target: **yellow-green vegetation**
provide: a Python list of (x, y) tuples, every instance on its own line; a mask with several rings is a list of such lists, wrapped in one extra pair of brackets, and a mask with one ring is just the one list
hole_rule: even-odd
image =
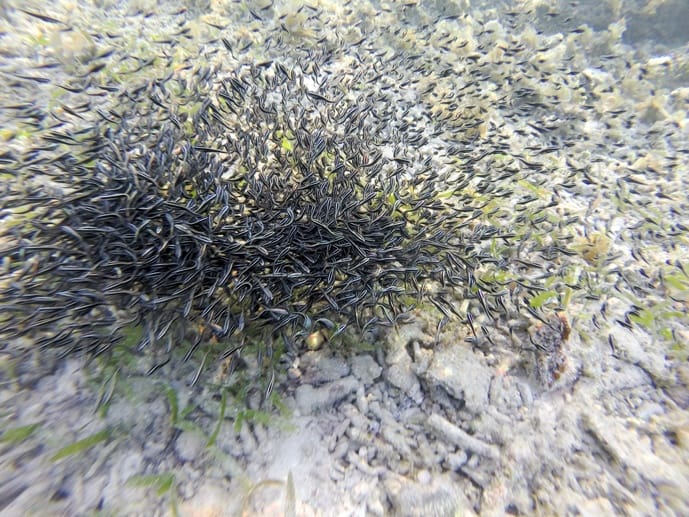
[(601, 233), (597, 232), (586, 236), (576, 247), (576, 248), (584, 259), (591, 265), (598, 265), (607, 257), (611, 243), (609, 238)]
[(51, 458), (52, 461), (58, 461), (73, 455), (81, 453), (107, 440), (111, 437), (112, 431), (109, 429), (105, 429), (89, 436), (60, 448)]
[(530, 299), (529, 304), (533, 309), (540, 309), (544, 304), (550, 300), (558, 297), (558, 293), (554, 291), (544, 291)]
[(40, 427), (40, 423), (30, 424), (6, 429), (0, 437), (0, 443), (5, 443), (14, 444), (22, 442), (34, 434)]
[(175, 490), (173, 490), (176, 483), (176, 478), (174, 473), (170, 472), (169, 473), (142, 475), (137, 475), (130, 478), (127, 482), (130, 485), (138, 487), (153, 488), (158, 496), (164, 496), (170, 492), (174, 494)]

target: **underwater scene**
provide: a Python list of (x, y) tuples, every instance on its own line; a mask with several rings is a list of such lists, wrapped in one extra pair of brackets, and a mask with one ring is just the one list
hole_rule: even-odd
[(684, 0), (449, 0), (439, 1), (143, 0), (6, 0), (0, 8), (0, 515), (177, 516), (689, 515), (689, 4)]

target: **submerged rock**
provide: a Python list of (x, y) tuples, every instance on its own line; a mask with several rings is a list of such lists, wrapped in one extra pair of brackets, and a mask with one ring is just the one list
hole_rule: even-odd
[(473, 352), (469, 346), (460, 345), (446, 347), (436, 350), (430, 366), (424, 376), (428, 383), (442, 387), (446, 392), (458, 401), (462, 401), (466, 409), (475, 414), (481, 413), (488, 406), (490, 385), (493, 373), (479, 352)]
[(340, 401), (352, 393), (354, 393), (359, 385), (359, 381), (353, 377), (349, 376), (338, 380), (315, 387), (310, 385), (302, 385), (297, 388), (295, 395), (297, 406), (302, 414), (306, 415), (318, 411), (331, 409)]

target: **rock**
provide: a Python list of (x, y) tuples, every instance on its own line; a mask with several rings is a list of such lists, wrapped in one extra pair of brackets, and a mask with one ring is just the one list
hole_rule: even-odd
[(129, 479), (142, 472), (144, 463), (144, 456), (138, 448), (134, 449), (129, 449), (127, 454), (122, 457), (118, 465), (112, 469), (117, 471), (118, 480), (121, 482), (125, 482)]
[(367, 354), (355, 356), (351, 359), (351, 364), (352, 374), (366, 386), (370, 386), (382, 374), (382, 367), (374, 360), (372, 356)]
[(685, 410), (689, 408), (689, 363), (682, 363), (677, 366), (675, 372), (676, 378), (676, 382), (666, 388), (666, 392), (678, 406)]
[(517, 383), (517, 387), (522, 403), (523, 407), (532, 407), (534, 399), (533, 393), (530, 387), (526, 382), (521, 381)]
[(366, 503), (366, 508), (367, 514), (376, 517), (382, 517), (386, 515), (384, 507), (377, 493), (372, 493), (369, 497)]
[(220, 427), (215, 444), (220, 450), (227, 454), (237, 457), (241, 456), (242, 452), (241, 445), (239, 442), (239, 438), (233, 426), (225, 422)]
[(317, 387), (306, 384), (298, 387), (295, 394), (296, 402), (302, 414), (309, 414), (314, 412), (332, 407), (338, 402), (350, 394), (356, 391), (360, 381), (351, 376)]
[(300, 366), (302, 382), (314, 385), (331, 382), (346, 376), (350, 373), (350, 368), (343, 358), (339, 356), (328, 357), (326, 350), (319, 350), (305, 353), (300, 359)]
[(409, 332), (416, 326), (405, 326), (401, 328), (408, 330), (404, 334), (401, 329), (397, 337), (392, 337), (388, 343), (386, 358), (386, 362), (389, 366), (384, 373), (384, 377), (389, 384), (400, 389), (408, 396), (418, 404), (423, 401), (423, 396), (418, 378), (414, 372), (412, 360), (405, 347), (407, 342), (419, 333), (422, 335), (421, 331), (415, 332)]
[(467, 433), (463, 430), (437, 414), (432, 414), (427, 421), (428, 428), (438, 436), (443, 439), (465, 450), (468, 450), (482, 456), (495, 460), (499, 458), (499, 450), (496, 446), (483, 441)]
[(365, 453), (360, 455), (351, 450), (346, 453), (346, 460), (350, 465), (355, 467), (365, 475), (372, 478), (376, 478), (383, 475), (387, 469), (383, 466), (371, 466), (368, 462)]
[(422, 485), (427, 485), (431, 483), (432, 477), (430, 473), (426, 470), (422, 469), (418, 471), (417, 475), (417, 479), (418, 483)]
[(72, 493), (73, 497), (79, 501), (79, 506), (84, 509), (89, 508), (94, 508), (98, 507), (100, 501), (105, 498), (111, 501), (114, 499), (113, 494), (117, 492), (119, 487), (113, 481), (112, 477), (108, 481), (108, 476), (101, 474), (85, 479), (78, 476), (73, 480)]
[(194, 461), (203, 451), (205, 447), (205, 439), (198, 432), (188, 431), (183, 431), (178, 437), (175, 443), (175, 450), (181, 461)]
[(614, 515), (616, 512), (615, 508), (611, 501), (607, 498), (599, 497), (598, 498), (582, 501), (577, 507), (578, 512), (582, 515)]
[(390, 366), (385, 372), (384, 376), (389, 384), (400, 389), (416, 403), (422, 403), (423, 397), (418, 379), (411, 370), (411, 358), (406, 361), (400, 361), (400, 363)]
[(489, 403), (488, 396), (490, 384), (493, 372), (485, 363), (481, 355), (460, 344), (442, 349), (435, 352), (431, 365), (424, 376), (431, 385), (438, 384), (452, 396), (457, 399), (464, 401), (466, 409), (471, 413), (480, 414)]
[(451, 470), (456, 471), (460, 470), (466, 463), (468, 459), (468, 456), (466, 452), (462, 450), (457, 453), (452, 453), (447, 456), (446, 461), (448, 466)]
[(69, 358), (61, 369), (60, 375), (56, 376), (53, 400), (59, 400), (75, 398), (79, 392), (84, 379), (82, 373), (83, 365), (81, 360)]
[(491, 405), (508, 414), (512, 414), (522, 406), (523, 400), (518, 385), (512, 377), (498, 374), (493, 377), (490, 384), (489, 395)]
[(414, 369), (414, 373), (419, 376), (425, 374), (429, 367), (432, 361), (434, 354), (433, 350), (427, 349), (420, 346), (419, 342), (414, 342), (412, 347), (413, 351)]
[(628, 482), (638, 482), (637, 478), (641, 473), (656, 486), (662, 486), (669, 490), (676, 490), (681, 491), (683, 487), (689, 486), (689, 473), (681, 471), (658, 455), (651, 439), (644, 430), (630, 426), (622, 419), (604, 414), (603, 409), (592, 404), (587, 412), (581, 414), (581, 422), (583, 429), (595, 439), (597, 444), (615, 463), (621, 467)]
[(396, 428), (386, 425), (381, 425), (381, 435), (387, 443), (388, 443), (405, 458), (410, 458), (414, 455), (410, 447), (409, 437), (400, 425)]
[(245, 456), (249, 456), (254, 453), (257, 449), (259, 445), (255, 437), (251, 432), (249, 423), (246, 421), (244, 421), (240, 429), (239, 433), (239, 437), (241, 445), (241, 449)]
[(461, 515), (473, 515), (470, 504), (448, 476), (440, 476), (426, 480), (426, 483), (417, 483), (400, 476), (392, 476), (384, 480), (383, 484), (392, 507), (391, 515), (400, 515), (410, 517), (435, 517)]
[(412, 323), (400, 326), (397, 332), (392, 338), (396, 343), (400, 344), (403, 349), (406, 345), (415, 341), (422, 342), (428, 341), (432, 339), (422, 328), (423, 323), (418, 320), (414, 320)]
[[(180, 514), (192, 517), (219, 517), (233, 513), (228, 507), (227, 488), (212, 481), (208, 481), (202, 485), (194, 496), (180, 505)], [(237, 512), (237, 503), (234, 509)]]
[(615, 325), (609, 330), (616, 347), (616, 355), (619, 359), (643, 370), (643, 372), (651, 377), (655, 383), (665, 386), (672, 386), (675, 382), (673, 373), (669, 366), (665, 349), (656, 345), (650, 336), (639, 333), (635, 333)]
[(368, 413), (368, 400), (366, 394), (364, 385), (360, 385), (357, 390), (356, 401), (356, 405), (359, 411), (363, 414)]

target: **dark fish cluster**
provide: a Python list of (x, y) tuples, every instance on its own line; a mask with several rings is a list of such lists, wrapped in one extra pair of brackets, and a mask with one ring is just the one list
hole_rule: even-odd
[[(426, 66), (410, 55), (386, 70), (383, 53), (346, 70), (337, 51), (322, 49), (295, 59), (239, 62), (227, 72), (217, 65), (184, 70), (119, 93), (112, 109), (95, 109), (97, 121), (80, 129), (59, 129), (45, 133), (42, 145), (6, 162), (2, 173), (12, 176), (0, 200), (5, 278), (0, 288), (5, 303), (0, 329), (3, 338), (36, 333), (38, 345), (99, 353), (117, 343), (123, 329), (142, 326), (142, 346), (162, 344), (169, 350), (193, 331), (196, 345), (213, 336), (221, 340), (249, 328), (263, 327), (291, 345), (294, 339), (324, 327), (334, 336), (353, 323), (359, 329), (393, 324), (411, 308), (425, 303), (440, 310), (443, 322), (454, 315), (468, 322), (476, 341), (475, 311), (457, 308), (456, 299), (468, 300), (488, 318), (508, 312), (507, 305), (524, 306), (525, 296), (543, 291), (533, 279), (510, 280), (514, 272), (530, 267), (522, 242), (516, 244), (510, 223), (500, 225), (501, 211), (492, 201), (510, 195), (479, 164), (495, 155), (511, 156), (508, 145), (478, 146), (478, 107), (461, 113), (452, 97), (438, 98), (436, 107), (419, 108), (416, 80), (409, 80), (405, 68)], [(442, 171), (429, 154), (433, 139), (451, 130), (453, 167)], [(520, 156), (511, 160), (516, 165), (495, 170), (502, 182), (531, 164)], [(506, 273), (504, 283), (482, 281), (487, 270)], [(433, 102), (435, 82), (419, 93), (426, 102)], [(541, 251), (554, 259), (561, 249), (545, 245)], [(534, 199), (516, 199), (515, 210)], [(221, 44), (232, 54), (232, 43), (223, 39)]]

